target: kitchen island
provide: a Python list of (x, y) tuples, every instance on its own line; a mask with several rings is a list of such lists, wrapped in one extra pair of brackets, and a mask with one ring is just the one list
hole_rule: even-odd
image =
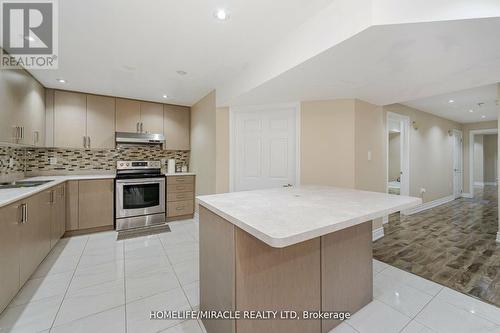
[[(200, 310), (205, 311), (217, 310), (244, 311), (295, 311), (300, 315), (305, 311), (329, 312), (338, 311), (356, 312), (372, 300), (372, 220), (402, 210), (414, 207), (421, 203), (421, 199), (341, 188), (317, 186), (237, 192), (198, 197), (200, 238)], [(216, 320), (203, 320), (208, 333), (232, 333), (328, 332), (338, 324), (340, 320), (328, 319), (310, 320), (300, 318), (292, 320), (275, 319), (261, 320), (242, 319)]]

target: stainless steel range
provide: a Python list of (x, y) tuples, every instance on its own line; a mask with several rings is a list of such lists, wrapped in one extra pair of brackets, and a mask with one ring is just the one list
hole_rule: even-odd
[(166, 219), (165, 214), (165, 177), (161, 173), (161, 161), (117, 161), (117, 167), (115, 201), (116, 213), (116, 230), (123, 230), (165, 223)]

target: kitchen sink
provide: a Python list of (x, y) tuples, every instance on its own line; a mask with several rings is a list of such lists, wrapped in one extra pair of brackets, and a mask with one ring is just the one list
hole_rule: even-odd
[(7, 182), (0, 183), (0, 189), (25, 188), (34, 187), (39, 186), (50, 182), (53, 180), (35, 181), (27, 181), (19, 180), (21, 181)]

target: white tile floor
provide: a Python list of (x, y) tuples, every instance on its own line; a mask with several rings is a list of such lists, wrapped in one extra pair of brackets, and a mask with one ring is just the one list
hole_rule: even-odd
[[(178, 322), (180, 321), (149, 320), (150, 310), (170, 310), (199, 309), (198, 254), (198, 238), (197, 221), (191, 220), (171, 224), (172, 232), (155, 236), (145, 237), (117, 242), (115, 232), (109, 232), (63, 239), (49, 255), (0, 317), (0, 332), (93, 332), (129, 332), (204, 333), (202, 323), (195, 321)], [(500, 333), (500, 309), (377, 261), (374, 261), (374, 301), (336, 328), (332, 333), (378, 333), (402, 332), (407, 333), (446, 332), (491, 332)]]

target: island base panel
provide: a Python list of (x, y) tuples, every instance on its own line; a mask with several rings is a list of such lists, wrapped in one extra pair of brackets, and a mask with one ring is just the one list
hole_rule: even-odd
[[(271, 247), (200, 205), (200, 310), (297, 310), (350, 311), (352, 314), (372, 300), (371, 221), (366, 223), (284, 248), (275, 248)], [(327, 332), (341, 321), (322, 320), (202, 320), (208, 333), (234, 333)]]
[[(321, 249), (322, 301), (322, 311), (347, 311), (353, 314), (372, 301), (373, 292), (372, 253), (372, 222), (371, 221), (342, 230), (321, 237)], [(342, 322), (336, 320), (322, 320), (322, 332), (327, 333)]]
[[(199, 240), (200, 262), (200, 310), (235, 310), (235, 249), (234, 238), (235, 226), (200, 205), (199, 210)], [(203, 323), (208, 333), (235, 333), (235, 324), (234, 320), (203, 320)]]

